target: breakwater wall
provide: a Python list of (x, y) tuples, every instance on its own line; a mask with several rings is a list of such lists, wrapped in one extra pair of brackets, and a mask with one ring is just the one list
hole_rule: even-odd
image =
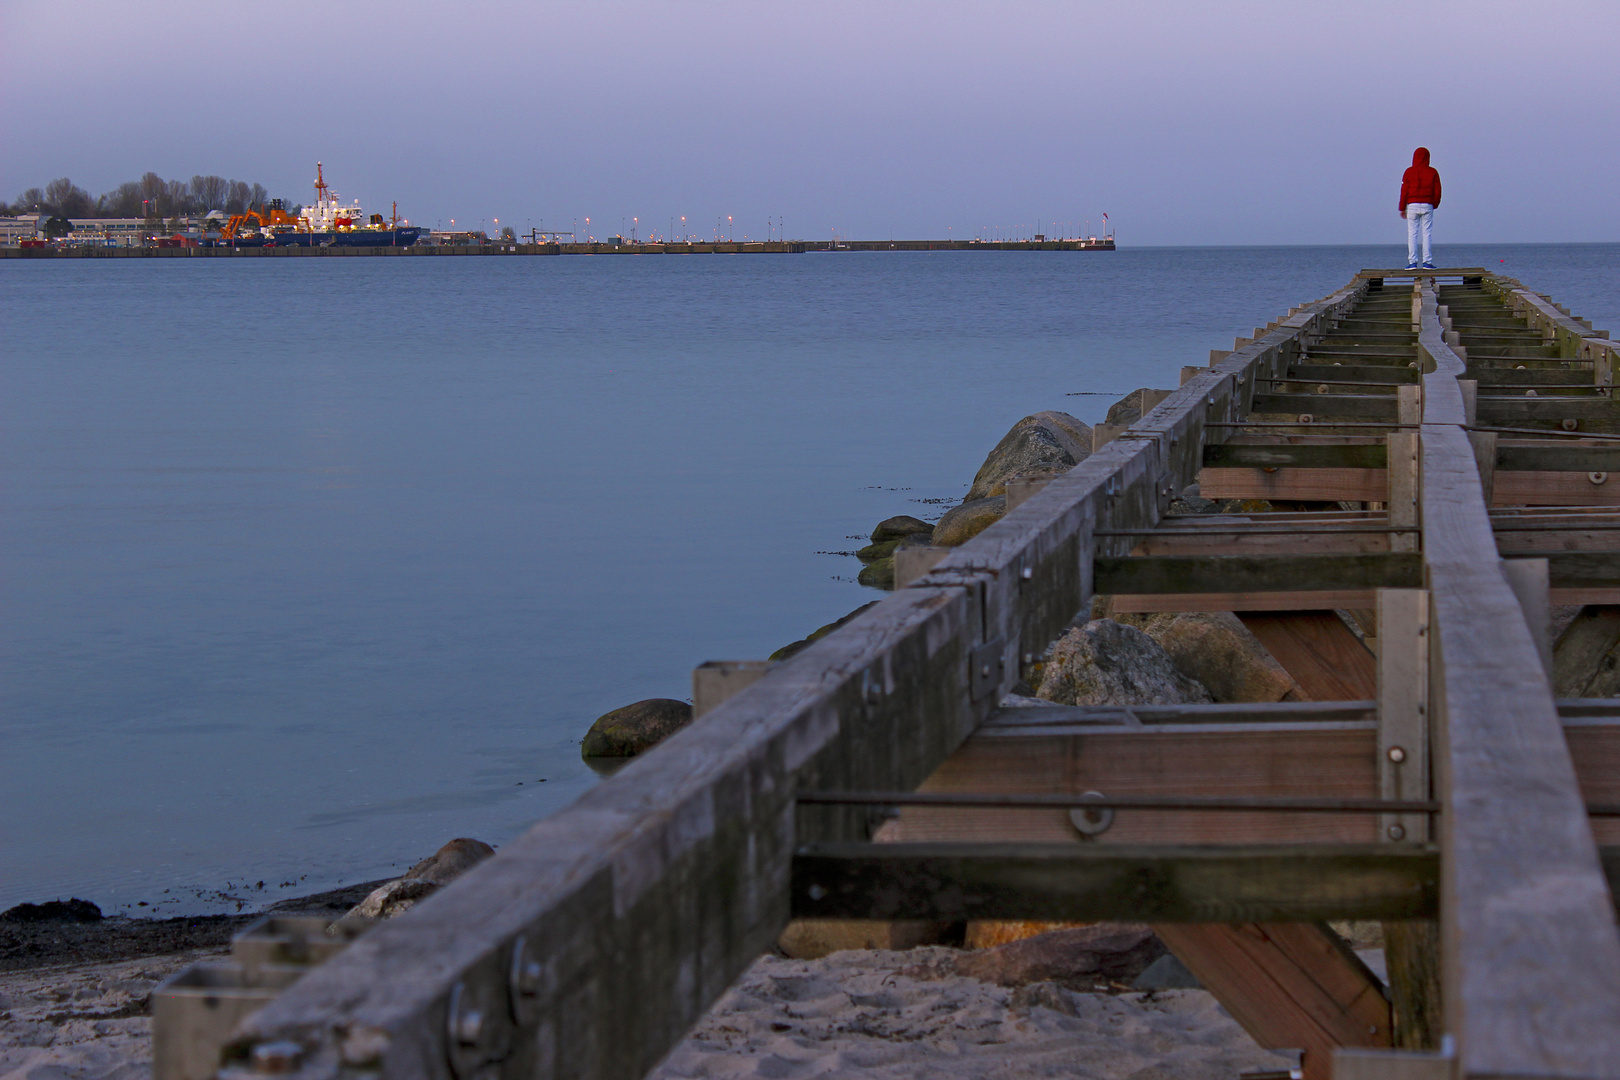
[(1003, 251), (1114, 251), (1113, 240), (994, 241), (938, 240), (845, 241), (704, 242), (663, 244), (557, 243), (495, 243), (480, 245), (433, 245), (420, 243), (404, 247), (114, 247), (0, 248), (0, 258), (137, 258), (346, 257), (571, 255), (688, 254), (755, 254), (866, 251), (991, 250)]

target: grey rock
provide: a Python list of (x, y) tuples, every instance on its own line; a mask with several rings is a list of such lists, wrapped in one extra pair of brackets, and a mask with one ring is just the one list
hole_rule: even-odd
[(1217, 703), (1297, 701), (1305, 700), (1308, 696), (1237, 616), (1230, 612), (1195, 612), (1120, 616), (1118, 621), (1138, 626), (1162, 646), (1178, 670), (1207, 688)]
[(1105, 423), (1112, 424), (1131, 424), (1140, 418), (1142, 414), (1140, 407), (1141, 395), (1146, 388), (1138, 388), (1120, 399), (1111, 406), (1106, 416)]
[(628, 757), (643, 753), (691, 722), (692, 706), (685, 702), (672, 699), (646, 699), (606, 713), (594, 722), (582, 742), (581, 753), (583, 757)]
[(379, 887), (349, 912), (350, 916), (385, 919), (397, 916), (494, 854), (494, 849), (483, 842), (468, 838), (459, 838), (449, 842), (433, 855), (415, 865), (402, 876)]
[(1207, 688), (1178, 669), (1162, 646), (1139, 628), (1107, 619), (1099, 619), (1068, 629), (1048, 651), (1040, 666), (1040, 684), (1036, 696), (1066, 705), (1110, 705), (1210, 703), (1213, 699)]
[(872, 543), (879, 543), (892, 540), (900, 540), (914, 534), (931, 532), (932, 528), (927, 522), (910, 515), (899, 515), (884, 520), (878, 524), (871, 535)]
[(1005, 493), (1007, 479), (1037, 466), (1056, 464), (1069, 469), (1089, 456), (1092, 438), (1090, 427), (1071, 415), (1056, 411), (1042, 411), (1019, 420), (990, 453), (979, 470), (964, 501), (968, 503)]
[(774, 661), (784, 660), (796, 654), (854, 619), (875, 605), (879, 601), (872, 601), (862, 605), (834, 622), (824, 625), (803, 639), (793, 642), (771, 654), (768, 659)]
[(931, 536), (931, 545), (949, 547), (960, 546), (1006, 514), (1006, 499), (1003, 494), (964, 503), (946, 513), (935, 527)]
[(1131, 984), (1133, 989), (1144, 991), (1183, 989), (1202, 989), (1202, 983), (1171, 953), (1167, 952), (1149, 964)]

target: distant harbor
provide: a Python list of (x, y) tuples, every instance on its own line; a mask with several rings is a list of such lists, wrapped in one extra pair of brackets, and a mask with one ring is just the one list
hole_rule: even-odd
[(67, 244), (44, 244), (37, 246), (0, 247), (0, 258), (286, 257), (353, 256), (719, 254), (897, 251), (1115, 251), (1115, 240), (1110, 236), (1072, 239), (1001, 241), (961, 240), (810, 241), (635, 243), (617, 238), (587, 243), (531, 243), (495, 240), (470, 244), (436, 244), (422, 241), (402, 246), (233, 246), (226, 244), (172, 244), (160, 246), (82, 246)]

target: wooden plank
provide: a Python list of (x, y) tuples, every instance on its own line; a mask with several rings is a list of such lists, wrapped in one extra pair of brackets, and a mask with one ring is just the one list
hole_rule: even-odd
[[(1422, 558), (1414, 552), (1352, 555), (1208, 556), (1157, 556), (1097, 557), (1094, 561), (1095, 592), (1107, 595), (1152, 593), (1157, 594), (1229, 592), (1293, 592), (1422, 587)], [(1602, 563), (1600, 556), (1570, 555), (1571, 560), (1600, 560), (1580, 563), (1578, 573), (1593, 574)], [(1614, 560), (1615, 581), (1620, 584), (1620, 560)]]
[(1076, 842), (1033, 844), (854, 844), (805, 846), (794, 856), (792, 911), (797, 918), (962, 920), (995, 919), (1070, 921), (1119, 920), (1186, 923), (1431, 918), (1437, 913), (1439, 853), (1416, 845), (1292, 845), (1197, 847), (1099, 845)]
[(1332, 1050), (1346, 1046), (1390, 1046), (1390, 1011), (1377, 980), (1329, 928), (1311, 923), (1154, 925), (1162, 940), (1262, 1047), (1303, 1049), (1304, 1076), (1309, 1080), (1328, 1080)]
[[(1262, 556), (1285, 554), (1376, 553), (1390, 551), (1392, 534), (1379, 525), (1377, 531), (1281, 532), (1206, 531), (1193, 529), (1162, 530), (1144, 538), (1130, 554), (1137, 555), (1239, 555)], [(1613, 538), (1620, 548), (1620, 533)]]
[(1537, 471), (1525, 470), (1508, 472), (1499, 470), (1494, 474), (1492, 506), (1620, 506), (1620, 473), (1597, 472), (1593, 473)]
[[(1315, 590), (1299, 592), (1246, 592), (1139, 594), (1118, 594), (1110, 598), (1113, 610), (1122, 613), (1224, 611), (1240, 612), (1365, 609), (1374, 605), (1376, 588)], [(1560, 602), (1555, 590), (1554, 601)]]
[(1199, 474), (1200, 493), (1206, 498), (1217, 499), (1233, 498), (1250, 499), (1329, 501), (1382, 501), (1386, 496), (1385, 470), (1380, 468), (1274, 467), (1258, 468), (1206, 467)]
[[(1415, 527), (1418, 523), (1418, 502), (1420, 493), (1418, 456), (1419, 444), (1418, 434), (1413, 431), (1398, 431), (1386, 436), (1386, 454), (1390, 467), (1387, 473), (1387, 513), (1390, 526)], [(1418, 550), (1419, 537), (1415, 532), (1395, 534), (1391, 538), (1391, 551), (1411, 553)], [(1400, 403), (1405, 416), (1415, 405), (1416, 394), (1403, 394)]]
[(1229, 443), (1205, 447), (1203, 458), (1204, 471), (1225, 468), (1281, 468), (1383, 470), (1386, 462), (1385, 447), (1380, 444), (1361, 443), (1307, 444), (1301, 445), (1277, 443)]
[(1521, 609), (1500, 568), (1456, 385), (1463, 364), (1441, 340), (1431, 297), (1423, 310), (1423, 346), (1435, 359), (1436, 371), (1425, 379), (1425, 424), (1422, 437), (1422, 516), (1431, 601), (1436, 788), (1448, 811), (1439, 816), (1443, 866), (1442, 920), (1443, 988), (1447, 1031), (1456, 1039), (1460, 1076), (1600, 1077), (1620, 1075), (1620, 936), (1546, 675)]
[[(928, 792), (977, 792), (1145, 794), (1370, 797), (1377, 793), (1376, 724), (1368, 720), (1308, 723), (1159, 724), (1128, 727), (974, 734), (919, 789)], [(1096, 839), (1098, 844), (1298, 843), (1303, 842), (1372, 843), (1378, 838), (1374, 814), (1178, 811), (1117, 811), (1112, 827)], [(1078, 837), (1064, 810), (907, 806), (882, 831), (887, 842), (976, 841), (1066, 842)]]
[(1377, 697), (1376, 660), (1366, 647), (1332, 610), (1320, 611), (1244, 612), (1238, 615), (1245, 625), (1294, 679), (1311, 699), (1319, 701), (1357, 700)]

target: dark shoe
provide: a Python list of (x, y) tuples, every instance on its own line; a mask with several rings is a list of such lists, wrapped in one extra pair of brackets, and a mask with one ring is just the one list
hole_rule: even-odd
[(1431, 262), (1423, 262), (1421, 269), (1427, 269), (1431, 270), (1436, 269), (1435, 264)]
[(1405, 268), (1407, 270), (1415, 270), (1419, 268), (1417, 263), (1413, 262), (1408, 264)]

